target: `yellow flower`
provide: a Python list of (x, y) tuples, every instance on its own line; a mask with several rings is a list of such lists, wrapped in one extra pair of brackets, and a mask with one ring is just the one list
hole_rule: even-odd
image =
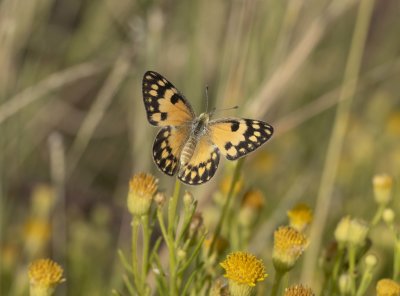
[(377, 296), (399, 296), (400, 294), (400, 285), (396, 282), (390, 279), (382, 279), (380, 280), (379, 280), (376, 286)]
[(300, 232), (293, 228), (288, 226), (283, 226), (278, 228), (274, 233), (273, 260), (274, 266), (277, 270), (281, 271), (286, 272), (292, 268), (298, 259), (307, 247), (308, 245), (308, 241), (304, 235)]
[(359, 247), (364, 245), (368, 234), (369, 228), (366, 222), (362, 220), (353, 218), (347, 216), (342, 218), (335, 230), (335, 237), (337, 241), (341, 244), (351, 244)]
[(285, 288), (285, 292), (284, 296), (313, 296), (315, 295), (311, 289), (312, 288), (307, 288), (301, 285), (294, 285), (290, 287), (286, 289)]
[(30, 296), (43, 296), (52, 295), (57, 285), (65, 281), (66, 280), (62, 277), (63, 271), (62, 267), (55, 262), (49, 259), (38, 259), (31, 263), (28, 273), (30, 281)]
[(157, 184), (158, 180), (153, 177), (152, 175), (144, 173), (139, 173), (134, 176), (129, 183), (129, 189), (127, 205), (129, 210), (132, 215), (137, 216), (142, 216), (148, 213), (155, 193), (157, 190)]
[(262, 261), (256, 258), (255, 256), (245, 252), (238, 251), (229, 254), (226, 259), (222, 262), (220, 264), (225, 270), (224, 278), (225, 277), (229, 279), (229, 290), (232, 296), (246, 296), (251, 294), (257, 282), (262, 281), (268, 276), (265, 272), (265, 267)]
[(311, 223), (313, 219), (313, 215), (311, 209), (305, 204), (298, 204), (293, 208), (289, 211), (287, 213), (290, 222), (290, 226), (301, 232), (303, 232), (307, 226)]
[(393, 185), (393, 178), (390, 176), (386, 174), (382, 174), (380, 175), (375, 175), (373, 179), (374, 196), (375, 200), (378, 204), (382, 204), (385, 205), (389, 203), (391, 199), (391, 192)]

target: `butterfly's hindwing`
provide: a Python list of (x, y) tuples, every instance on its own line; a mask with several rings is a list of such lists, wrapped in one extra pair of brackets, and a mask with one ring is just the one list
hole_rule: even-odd
[(255, 150), (268, 140), (273, 135), (273, 127), (262, 121), (247, 119), (222, 119), (220, 120), (214, 120), (209, 123), (209, 131), (212, 142), (218, 147), (223, 155), (229, 160), (235, 160)]
[(220, 158), (218, 148), (213, 145), (209, 139), (208, 135), (203, 135), (197, 142), (196, 148), (194, 149), (193, 154), (187, 164), (179, 170), (178, 174), (178, 178), (183, 182), (190, 185), (198, 185), (206, 182), (210, 180), (214, 175), (218, 167), (219, 162)]
[(189, 132), (189, 128), (185, 127), (176, 128), (168, 126), (162, 128), (157, 135), (153, 147), (153, 158), (160, 170), (169, 175), (172, 176), (177, 172), (179, 165), (179, 157), (181, 153), (183, 146), (187, 139)]
[(159, 74), (153, 71), (149, 71), (144, 74), (143, 81), (143, 98), (148, 120), (150, 124), (158, 126), (177, 126), (186, 124), (194, 119), (194, 112), (189, 104), (183, 96), (169, 81)]

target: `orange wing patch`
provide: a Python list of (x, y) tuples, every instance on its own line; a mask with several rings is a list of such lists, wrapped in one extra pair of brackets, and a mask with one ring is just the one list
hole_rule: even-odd
[(160, 170), (169, 175), (172, 176), (176, 173), (179, 165), (179, 159), (182, 149), (184, 145), (187, 140), (190, 131), (188, 126), (176, 127), (178, 128), (170, 127), (163, 127), (158, 133), (154, 142), (153, 149), (153, 158)]
[(179, 170), (178, 174), (178, 178), (183, 182), (187, 184), (194, 185), (198, 185), (202, 183), (206, 182), (212, 178), (217, 170), (220, 158), (218, 148), (212, 144), (208, 135), (204, 135), (199, 139), (195, 148), (192, 156), (187, 164)]
[(214, 120), (209, 123), (209, 133), (212, 141), (220, 150), (223, 155), (229, 160), (235, 160), (255, 150), (268, 140), (273, 135), (273, 127), (262, 121), (247, 119), (222, 119), (220, 120)]
[(148, 120), (150, 124), (158, 126), (177, 126), (186, 124), (194, 119), (195, 115), (191, 107), (183, 96), (172, 84), (159, 74), (155, 72), (149, 71), (144, 74), (143, 81), (143, 98)]

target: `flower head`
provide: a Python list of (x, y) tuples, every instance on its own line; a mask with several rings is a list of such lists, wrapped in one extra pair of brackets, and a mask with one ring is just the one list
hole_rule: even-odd
[(359, 247), (364, 245), (366, 241), (369, 229), (369, 228), (366, 222), (362, 220), (353, 218), (347, 216), (342, 218), (336, 228), (335, 233), (335, 237), (337, 241), (341, 244), (351, 244)]
[(377, 296), (396, 296), (400, 295), (400, 284), (390, 279), (383, 279), (379, 280), (376, 286)]
[(382, 218), (385, 223), (389, 225), (392, 225), (394, 221), (395, 217), (395, 213), (392, 209), (388, 208), (387, 208), (383, 211), (382, 216)]
[(313, 219), (313, 215), (311, 209), (305, 204), (298, 204), (293, 208), (289, 211), (287, 213), (290, 222), (290, 226), (301, 232), (303, 232), (307, 226), (311, 223)]
[(275, 231), (274, 235), (273, 258), (274, 267), (278, 270), (286, 272), (292, 268), (298, 259), (307, 247), (308, 245), (308, 241), (306, 237), (300, 232), (293, 228), (288, 226), (281, 226)]
[(375, 200), (378, 204), (382, 204), (385, 205), (389, 203), (391, 199), (391, 192), (393, 185), (393, 178), (390, 176), (386, 174), (382, 174), (380, 175), (375, 175), (373, 179), (374, 196)]
[(313, 296), (315, 295), (311, 289), (312, 288), (308, 288), (301, 285), (293, 285), (285, 290), (285, 292), (284, 296)]
[(152, 175), (144, 173), (137, 174), (130, 180), (129, 185), (128, 201), (127, 202), (129, 211), (132, 215), (141, 216), (147, 214), (150, 208), (154, 195), (157, 190), (157, 184), (158, 180), (153, 177)]
[(237, 251), (239, 252), (234, 252), (228, 255), (226, 259), (219, 264), (226, 270), (224, 276), (229, 279), (229, 289), (232, 296), (243, 295), (250, 295), (254, 286), (255, 286), (257, 282), (262, 281), (268, 276), (265, 272), (265, 267), (262, 261), (258, 259), (253, 255), (246, 252)]
[(39, 259), (34, 261), (33, 261), (29, 267), (28, 276), (29, 274), (31, 295), (36, 296), (48, 295), (52, 295), (56, 286), (66, 280), (62, 277), (63, 271), (62, 267), (55, 262), (49, 259)]

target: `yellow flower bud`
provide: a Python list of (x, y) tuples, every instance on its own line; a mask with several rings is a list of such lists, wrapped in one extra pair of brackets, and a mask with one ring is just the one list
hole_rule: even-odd
[(282, 226), (275, 231), (274, 235), (274, 239), (273, 254), (272, 256), (275, 269), (285, 272), (289, 271), (295, 264), (308, 245), (308, 241), (304, 235), (295, 229), (291, 227), (287, 226)]
[(341, 244), (351, 244), (360, 247), (364, 245), (366, 241), (367, 236), (369, 229), (368, 224), (364, 221), (359, 219), (351, 218), (347, 216), (342, 218), (335, 230), (335, 237), (337, 241)]
[(166, 201), (166, 197), (165, 193), (159, 192), (157, 193), (156, 193), (154, 197), (154, 201), (155, 201), (158, 207), (163, 207)]
[(301, 232), (303, 232), (306, 228), (312, 222), (313, 216), (311, 209), (305, 204), (299, 204), (294, 207), (294, 208), (287, 212), (290, 222), (290, 226)]
[(128, 208), (131, 214), (135, 216), (142, 216), (148, 213), (155, 193), (157, 190), (157, 180), (150, 174), (141, 173), (135, 175), (131, 180), (129, 184), (129, 190), (127, 202)]
[(375, 267), (377, 263), (378, 260), (376, 256), (372, 254), (368, 254), (365, 258), (365, 264), (369, 267)]
[(30, 296), (48, 296), (53, 295), (55, 289), (57, 285), (65, 281), (66, 280), (62, 277), (63, 271), (60, 265), (49, 259), (40, 259), (31, 263), (28, 274), (29, 274), (30, 284)]
[(391, 192), (393, 184), (393, 180), (391, 176), (384, 174), (380, 174), (382, 175), (375, 175), (373, 179), (374, 196), (375, 200), (378, 204), (382, 204), (385, 205), (389, 203), (391, 199)]
[(184, 195), (183, 196), (183, 201), (185, 208), (189, 208), (193, 205), (194, 201), (194, 197), (193, 196), (189, 191), (185, 191)]
[(382, 214), (382, 217), (385, 223), (389, 224), (389, 225), (393, 223), (394, 222), (395, 214), (393, 210), (389, 208), (387, 209), (385, 209)]

